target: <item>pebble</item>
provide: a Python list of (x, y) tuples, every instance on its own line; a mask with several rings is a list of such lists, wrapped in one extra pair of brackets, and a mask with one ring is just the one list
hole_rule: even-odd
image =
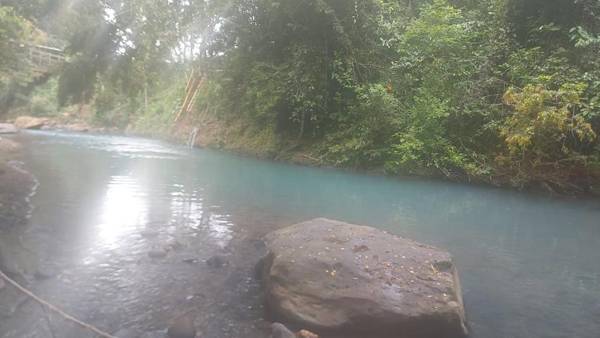
[(44, 280), (52, 278), (57, 275), (56, 271), (54, 271), (51, 267), (45, 266), (41, 266), (35, 271), (34, 276), (37, 280)]

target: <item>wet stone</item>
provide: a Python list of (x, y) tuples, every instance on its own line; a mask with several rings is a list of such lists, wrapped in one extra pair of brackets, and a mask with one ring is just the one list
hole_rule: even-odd
[(262, 280), (268, 310), (274, 319), (319, 332), (328, 332), (345, 337), (397, 337), (396, 332), (403, 332), (403, 336), (414, 338), (461, 338), (467, 336), (467, 329), (458, 274), (450, 254), (443, 250), (384, 232), (378, 229), (320, 218), (269, 233), (266, 238), (268, 253), (262, 265)]
[(221, 268), (225, 266), (229, 265), (229, 261), (226, 256), (219, 255), (215, 255), (207, 260), (206, 263), (209, 267), (214, 268)]
[(182, 262), (190, 264), (196, 264), (200, 261), (196, 258), (194, 257), (190, 257), (182, 259)]
[(296, 338), (296, 335), (291, 331), (284, 325), (280, 323), (273, 323), (271, 326), (271, 337), (274, 338)]
[(50, 279), (54, 277), (58, 274), (56, 270), (53, 267), (49, 266), (41, 266), (35, 271), (34, 276), (37, 280), (45, 280)]
[(115, 337), (120, 338), (137, 338), (142, 337), (143, 333), (136, 329), (129, 328), (125, 328), (120, 330), (113, 334)]

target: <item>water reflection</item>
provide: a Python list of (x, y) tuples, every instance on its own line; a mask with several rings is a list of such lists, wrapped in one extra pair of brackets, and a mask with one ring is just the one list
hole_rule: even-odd
[(102, 203), (100, 222), (97, 226), (97, 236), (98, 242), (109, 250), (117, 248), (121, 239), (127, 232), (140, 225), (148, 223), (148, 205), (147, 196), (140, 192), (137, 183), (134, 178), (125, 176), (116, 176), (112, 177)]
[(200, 192), (196, 190), (189, 194), (185, 193), (182, 185), (175, 185), (179, 190), (171, 193), (171, 198), (170, 205), (172, 217), (171, 222), (176, 223), (194, 230), (192, 236), (196, 237), (200, 234), (210, 237), (219, 247), (224, 248), (232, 238), (232, 231), (231, 229), (234, 224), (229, 220), (230, 215), (224, 215), (217, 213), (218, 206), (214, 206), (208, 207), (204, 205)]

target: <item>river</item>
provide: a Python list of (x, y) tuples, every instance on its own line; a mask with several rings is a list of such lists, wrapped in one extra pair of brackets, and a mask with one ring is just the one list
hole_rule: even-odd
[[(33, 291), (80, 318), (112, 333), (124, 329), (138, 330), (148, 337), (160, 336), (173, 317), (192, 312), (203, 337), (267, 338), (267, 324), (263, 321), (258, 282), (252, 277), (253, 267), (263, 250), (259, 239), (269, 231), (310, 218), (324, 217), (373, 226), (449, 250), (453, 255), (460, 273), (471, 338), (538, 338), (561, 337), (598, 338), (600, 330), (600, 201), (551, 198), (480, 186), (413, 179), (397, 179), (263, 161), (210, 150), (191, 149), (158, 141), (138, 138), (45, 132), (26, 132), (17, 137), (25, 144), (24, 166), (36, 176), (40, 184), (32, 201), (35, 208), (27, 226), (14, 229), (25, 275), (43, 269), (42, 278), (30, 280)], [(53, 315), (46, 316), (35, 303), (23, 301), (11, 316), (0, 316), (0, 337), (87, 337), (84, 331)], [(203, 262), (215, 255), (225, 256), (230, 263), (218, 269)]]

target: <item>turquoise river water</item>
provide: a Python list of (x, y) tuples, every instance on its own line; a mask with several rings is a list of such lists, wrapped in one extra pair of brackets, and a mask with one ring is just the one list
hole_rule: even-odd
[[(40, 184), (32, 201), (35, 207), (28, 225), (17, 234), (24, 249), (37, 266), (50, 267), (49, 278), (31, 282), (35, 291), (77, 316), (113, 333), (124, 329), (137, 330), (143, 337), (159, 336), (175, 314), (192, 311), (203, 337), (267, 337), (256, 283), (252, 277), (252, 267), (262, 252), (259, 240), (266, 232), (310, 218), (327, 217), (376, 227), (449, 250), (455, 258), (462, 282), (464, 298), (472, 338), (600, 338), (600, 201), (549, 198), (493, 188), (425, 180), (388, 178), (269, 162), (208, 150), (193, 150), (159, 141), (135, 138), (42, 132), (29, 132), (16, 137), (25, 144), (24, 166), (36, 176)], [(26, 303), (10, 317), (0, 318), (0, 337), (52, 337), (84, 337), (80, 329), (66, 325), (58, 318), (43, 319), (33, 304)], [(202, 262), (215, 254), (225, 255), (232, 262), (221, 269), (211, 269)], [(149, 251), (164, 250), (166, 257), (148, 257)]]

